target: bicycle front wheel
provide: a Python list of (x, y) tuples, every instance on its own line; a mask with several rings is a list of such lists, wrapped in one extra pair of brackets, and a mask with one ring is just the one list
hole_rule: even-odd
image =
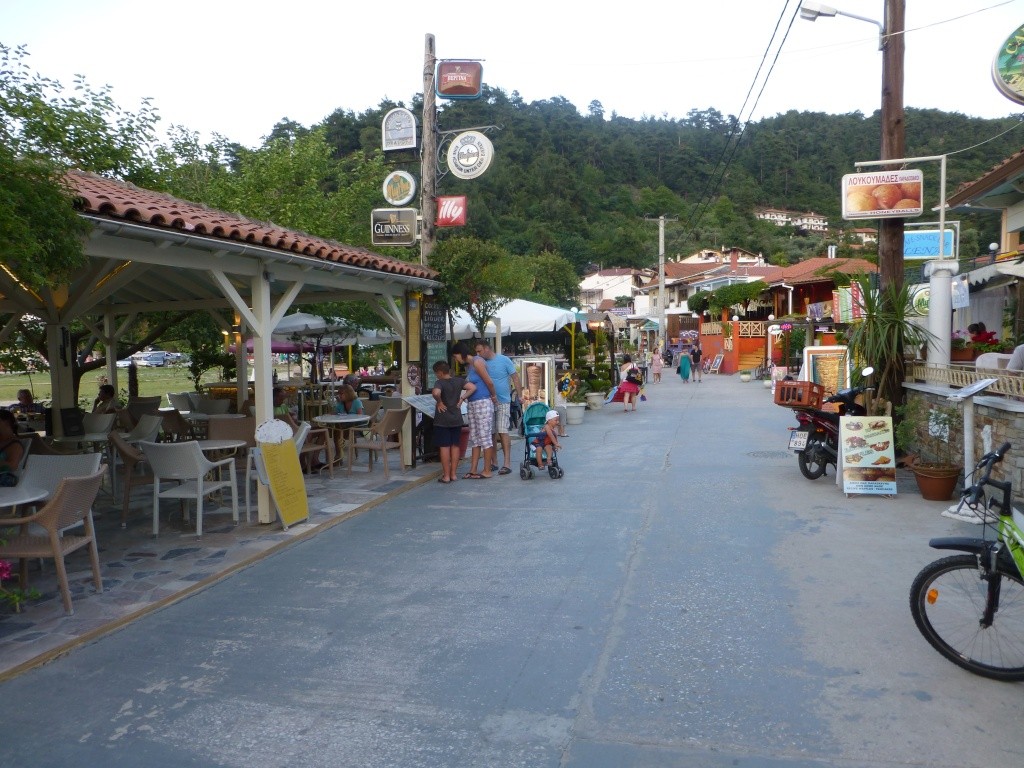
[[(935, 649), (950, 661), (975, 674), (1002, 681), (1024, 681), (1024, 583), (1012, 567), (1002, 564), (986, 580), (974, 555), (964, 554), (940, 559), (926, 566), (916, 577), (910, 591), (910, 608), (918, 629)], [(998, 609), (988, 627), (982, 624), (992, 590), (998, 594)]]

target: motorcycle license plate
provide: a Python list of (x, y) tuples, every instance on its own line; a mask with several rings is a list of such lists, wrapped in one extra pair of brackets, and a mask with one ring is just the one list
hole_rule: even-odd
[(809, 434), (807, 431), (799, 430), (801, 431), (795, 431), (790, 434), (789, 445), (789, 449), (794, 450), (802, 450), (806, 448)]

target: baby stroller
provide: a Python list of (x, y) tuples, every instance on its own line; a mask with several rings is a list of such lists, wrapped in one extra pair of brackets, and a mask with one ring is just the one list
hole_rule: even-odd
[[(536, 402), (527, 407), (523, 415), (523, 431), (525, 439), (525, 452), (524, 459), (520, 467), (520, 476), (522, 480), (532, 479), (534, 475), (534, 470), (538, 468), (537, 459), (540, 448), (535, 443), (536, 439), (543, 436), (546, 417), (549, 406), (542, 402)], [(549, 475), (552, 479), (561, 479), (565, 473), (558, 464), (557, 451), (551, 446), (551, 457), (547, 468)]]

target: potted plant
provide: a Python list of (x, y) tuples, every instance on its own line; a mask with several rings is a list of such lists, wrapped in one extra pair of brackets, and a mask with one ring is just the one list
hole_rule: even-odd
[(604, 402), (611, 387), (611, 383), (608, 379), (598, 378), (591, 378), (588, 383), (588, 391), (585, 396), (587, 407), (591, 410), (597, 410), (603, 407)]
[(586, 397), (589, 390), (588, 384), (575, 373), (564, 378), (565, 385), (562, 389), (562, 393), (566, 402), (566, 421), (568, 425), (582, 424), (583, 414), (587, 406), (587, 401)]
[(952, 405), (932, 405), (924, 397), (917, 395), (908, 398), (906, 403), (896, 409), (897, 420), (894, 431), (895, 448), (905, 454), (904, 463), (914, 474), (923, 498), (930, 500), (951, 500), (961, 469), (958, 452), (963, 443), (962, 416), (958, 408)]
[(752, 377), (751, 370), (743, 370), (739, 372), (739, 377), (741, 382), (749, 382)]

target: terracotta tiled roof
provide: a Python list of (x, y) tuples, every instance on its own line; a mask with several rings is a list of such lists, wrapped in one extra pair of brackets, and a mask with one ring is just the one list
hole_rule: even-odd
[(435, 271), (423, 266), (385, 257), (365, 249), (351, 246), (225, 212), (118, 181), (79, 171), (71, 171), (65, 176), (80, 212), (158, 228), (255, 245), (356, 267), (419, 278), (434, 279), (438, 276)]
[(994, 166), (979, 178), (961, 184), (947, 202), (948, 206), (956, 206), (968, 202), (1004, 182), (1012, 180), (1016, 176), (1024, 172), (1024, 148)]
[(831, 259), (823, 257), (815, 257), (782, 269), (781, 278), (775, 278), (773, 282), (776, 286), (781, 282), (790, 285), (829, 281), (829, 278), (819, 273), (823, 270), (836, 271), (851, 275), (861, 273), (872, 273), (877, 272), (877, 266), (866, 260), (854, 258), (846, 259)]

